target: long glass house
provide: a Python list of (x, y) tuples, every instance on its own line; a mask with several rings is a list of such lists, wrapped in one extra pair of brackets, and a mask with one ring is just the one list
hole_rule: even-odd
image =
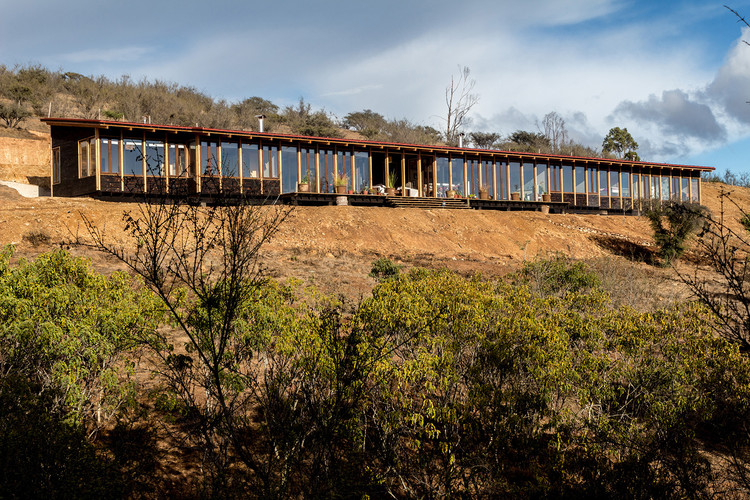
[(346, 184), (347, 195), (358, 196), (373, 188), (385, 186), (390, 177), (399, 197), (438, 198), (454, 195), (469, 200), (486, 200), (483, 208), (534, 206), (543, 201), (564, 205), (573, 210), (608, 210), (628, 212), (641, 200), (678, 200), (701, 202), (701, 172), (714, 170), (710, 167), (598, 158), (575, 157), (441, 146), (432, 146), (165, 125), (62, 118), (45, 118), (51, 129), (51, 183), (53, 196), (97, 196), (167, 194), (174, 196), (241, 196), (280, 200), (302, 194), (299, 185), (304, 179), (308, 185), (304, 195), (310, 199), (325, 200), (335, 193), (335, 184)]

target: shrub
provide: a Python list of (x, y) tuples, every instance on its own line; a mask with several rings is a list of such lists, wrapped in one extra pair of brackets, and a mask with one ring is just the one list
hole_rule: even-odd
[(601, 283), (600, 278), (585, 263), (574, 261), (561, 254), (558, 254), (550, 258), (539, 258), (533, 261), (525, 262), (521, 270), (509, 276), (509, 281), (515, 285), (526, 286), (534, 293), (541, 296), (562, 295), (569, 292), (574, 293), (589, 291), (600, 287)]
[(654, 239), (660, 251), (660, 255), (665, 266), (669, 265), (672, 261), (679, 258), (685, 252), (687, 238), (697, 232), (702, 225), (708, 213), (706, 208), (698, 204), (672, 200), (653, 203), (645, 212), (654, 233)]
[(379, 280), (383, 280), (399, 276), (401, 267), (389, 259), (384, 257), (373, 261), (369, 276)]

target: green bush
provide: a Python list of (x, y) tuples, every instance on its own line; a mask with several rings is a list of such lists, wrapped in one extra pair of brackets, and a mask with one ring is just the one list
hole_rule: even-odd
[(399, 275), (401, 267), (389, 259), (384, 257), (373, 261), (369, 276), (381, 280), (390, 279)]
[(668, 201), (654, 202), (646, 209), (645, 214), (649, 221), (654, 234), (654, 239), (659, 249), (660, 255), (665, 266), (682, 256), (685, 252), (687, 239), (693, 234), (697, 233), (703, 224), (708, 213), (706, 208), (698, 204), (672, 200)]

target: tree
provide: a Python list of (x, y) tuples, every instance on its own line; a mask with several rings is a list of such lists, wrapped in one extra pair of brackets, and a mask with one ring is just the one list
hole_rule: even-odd
[(509, 149), (534, 152), (548, 151), (550, 145), (549, 140), (541, 133), (532, 132), (519, 130), (511, 134), (508, 139), (512, 143)]
[(497, 133), (481, 132), (471, 132), (469, 135), (471, 141), (477, 148), (484, 149), (491, 149), (500, 138), (500, 135)]
[(604, 153), (614, 153), (617, 158), (636, 161), (640, 159), (636, 152), (638, 145), (626, 128), (613, 127), (609, 132), (602, 143), (602, 149)]
[(18, 103), (15, 102), (10, 104), (0, 103), (0, 119), (5, 122), (6, 126), (10, 128), (15, 128), (26, 118), (32, 114)]
[(558, 153), (561, 147), (565, 144), (567, 137), (567, 131), (565, 127), (565, 121), (558, 113), (553, 111), (545, 115), (542, 121), (542, 126), (544, 135), (550, 143), (553, 153)]
[(458, 141), (458, 135), (466, 121), (467, 115), (471, 109), (479, 101), (479, 96), (472, 93), (476, 83), (474, 79), (470, 79), (470, 68), (459, 66), (459, 74), (457, 78), (452, 74), (450, 85), (446, 87), (445, 95), (446, 111), (446, 122), (444, 136), (446, 142), (450, 145), (455, 145)]
[(377, 139), (384, 134), (384, 130), (388, 124), (385, 118), (380, 114), (367, 109), (365, 111), (353, 112), (346, 115), (343, 122), (343, 126), (349, 129), (354, 130), (363, 135), (366, 139), (373, 140)]
[(292, 106), (286, 106), (281, 114), (284, 123), (290, 127), (293, 133), (309, 136), (324, 137), (339, 137), (341, 134), (339, 129), (324, 110), (320, 110), (313, 112), (310, 104), (305, 102), (303, 97), (301, 97), (296, 107)]
[(646, 209), (645, 214), (654, 232), (654, 240), (659, 247), (661, 259), (666, 267), (685, 253), (687, 238), (699, 231), (708, 213), (706, 208), (694, 203), (687, 203), (676, 200), (656, 202)]

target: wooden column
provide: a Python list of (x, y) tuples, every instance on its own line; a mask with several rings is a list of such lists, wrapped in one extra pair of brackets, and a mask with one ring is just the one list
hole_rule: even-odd
[(121, 192), (124, 192), (125, 188), (124, 187), (124, 164), (123, 166), (124, 157), (123, 132), (124, 131), (120, 130), (120, 139), (118, 142), (118, 158), (119, 168), (121, 187)]
[(468, 164), (467, 160), (466, 155), (467, 154), (463, 153), (463, 172), (464, 176), (463, 183), (463, 195), (467, 198), (469, 197), (469, 193), (467, 192), (468, 178)]
[(264, 195), (264, 181), (263, 183), (264, 175), (264, 164), (263, 149), (263, 145), (262, 141), (259, 141), (258, 146), (258, 177), (260, 185), (260, 193)]
[(320, 180), (320, 156), (319, 147), (320, 146), (316, 145), (315, 150), (315, 161), (316, 181), (315, 179), (316, 185), (316, 192), (320, 194), (320, 188), (321, 184)]
[(405, 183), (406, 175), (406, 165), (405, 154), (403, 151), (401, 154), (401, 178), (402, 192), (402, 196), (406, 196), (405, 189), (407, 188), (405, 187), (406, 181)]
[(94, 164), (95, 172), (96, 190), (99, 191), (101, 190), (101, 156), (100, 137), (99, 130), (97, 127), (95, 130), (95, 142), (94, 153), (96, 158)]
[(436, 198), (437, 196), (437, 155), (435, 155), (434, 157), (433, 155), (432, 168), (432, 183), (433, 187), (432, 189), (433, 193), (433, 197)]
[(368, 156), (368, 164), (369, 172), (368, 189), (373, 187), (373, 183), (372, 181), (373, 177), (373, 166), (372, 155), (372, 151), (373, 150), (369, 149), (367, 150)]
[(421, 155), (419, 152), (417, 155), (417, 174), (418, 192), (418, 196), (424, 196), (423, 184), (422, 167)]

